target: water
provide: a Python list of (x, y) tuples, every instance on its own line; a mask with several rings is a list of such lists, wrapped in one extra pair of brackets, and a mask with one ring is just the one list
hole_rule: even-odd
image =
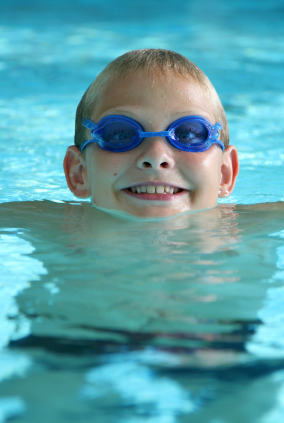
[[(284, 379), (283, 368), (283, 278), (284, 266), (283, 229), (283, 212), (250, 212), (228, 206), (158, 222), (148, 222), (121, 220), (92, 208), (90, 204), (53, 203), (45, 201), (2, 204), (2, 221), (6, 229), (2, 230), (2, 272), (6, 277), (2, 286), (2, 303), (6, 305), (1, 317), (2, 365), (0, 396), (6, 401), (18, 401), (12, 410), (21, 422), (76, 421), (168, 422), (255, 421), (270, 422), (270, 414), (283, 413), (282, 396)], [(14, 228), (7, 230), (7, 225), (12, 223)], [(232, 416), (232, 407), (239, 409)]]
[[(0, 421), (37, 422), (162, 423), (282, 423), (284, 416), (284, 286), (284, 239), (283, 209), (265, 210), (246, 207), (255, 203), (283, 201), (283, 71), (284, 53), (283, 6), (281, 1), (185, 1), (178, 5), (173, 0), (113, 3), (109, 0), (102, 3), (95, 0), (48, 2), (14, 0), (0, 6), (0, 122), (1, 132), (0, 239)], [(215, 85), (228, 115), (232, 143), (239, 149), (241, 171), (233, 195), (213, 210), (155, 222), (120, 219), (96, 210), (88, 202), (78, 203), (67, 189), (62, 170), (62, 160), (67, 146), (72, 144), (75, 108), (84, 91), (95, 76), (109, 61), (128, 50), (143, 47), (158, 47), (176, 50), (197, 63)]]

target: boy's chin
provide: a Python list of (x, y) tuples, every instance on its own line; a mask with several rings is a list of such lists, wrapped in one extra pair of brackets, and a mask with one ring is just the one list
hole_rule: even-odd
[(187, 214), (196, 213), (205, 210), (211, 209), (215, 206), (212, 207), (207, 207), (195, 209), (186, 208), (179, 210), (155, 208), (148, 208), (143, 210), (139, 210), (131, 213), (127, 212), (127, 214), (132, 216), (135, 217), (143, 219), (163, 219), (172, 218)]
[(139, 218), (163, 218), (172, 217), (178, 215), (182, 213), (182, 211), (178, 210), (174, 210), (166, 208), (154, 207), (146, 207), (148, 208), (143, 208), (136, 210), (127, 211), (126, 213)]
[(120, 217), (139, 218), (145, 219), (168, 218), (174, 217), (179, 215), (192, 212), (192, 213), (200, 211), (202, 209), (191, 209), (188, 207), (178, 208), (176, 209), (172, 207), (151, 206), (137, 207), (128, 207), (117, 209), (100, 207), (93, 202), (93, 206), (98, 209), (107, 213), (113, 215)]

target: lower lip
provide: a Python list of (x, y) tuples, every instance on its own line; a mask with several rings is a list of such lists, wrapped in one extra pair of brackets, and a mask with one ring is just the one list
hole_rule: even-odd
[(127, 190), (129, 189), (124, 189), (123, 192), (124, 192), (128, 195), (136, 199), (151, 201), (170, 201), (175, 199), (184, 195), (189, 191), (186, 190), (182, 190), (181, 192), (174, 194), (159, 194), (139, 193), (132, 193), (134, 192)]

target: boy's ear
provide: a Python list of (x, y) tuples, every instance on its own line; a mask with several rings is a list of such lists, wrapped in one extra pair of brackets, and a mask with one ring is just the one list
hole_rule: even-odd
[(86, 164), (82, 152), (75, 146), (69, 146), (66, 152), (63, 164), (67, 184), (70, 190), (76, 197), (84, 199), (90, 197), (90, 192), (88, 188)]
[(239, 170), (239, 166), (238, 155), (237, 150), (235, 146), (228, 146), (223, 153), (221, 169), (221, 178), (218, 197), (225, 197), (229, 196), (232, 192), (234, 188), (236, 180)]

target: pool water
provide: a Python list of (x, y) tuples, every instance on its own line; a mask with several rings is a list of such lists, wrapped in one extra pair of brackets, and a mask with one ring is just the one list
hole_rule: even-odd
[[(284, 96), (283, 91), (284, 37), (283, 21), (284, 9), (281, 1), (185, 1), (178, 4), (172, 0), (133, 2), (125, 0), (119, 2), (94, 0), (49, 2), (11, 0), (0, 8), (0, 126), (1, 130), (0, 241), (0, 423), (10, 421), (36, 423), (40, 422), (199, 423), (283, 423), (284, 412), (284, 214), (276, 207), (269, 211), (248, 206), (258, 203), (283, 201), (284, 160), (283, 131)], [(233, 196), (221, 201), (215, 209), (166, 220), (145, 221), (120, 218), (98, 211), (88, 202), (79, 203), (67, 189), (62, 170), (62, 160), (67, 146), (72, 144), (75, 109), (85, 89), (109, 61), (128, 50), (145, 47), (169, 48), (184, 54), (204, 70), (217, 89), (228, 116), (232, 143), (238, 147), (241, 170)]]

